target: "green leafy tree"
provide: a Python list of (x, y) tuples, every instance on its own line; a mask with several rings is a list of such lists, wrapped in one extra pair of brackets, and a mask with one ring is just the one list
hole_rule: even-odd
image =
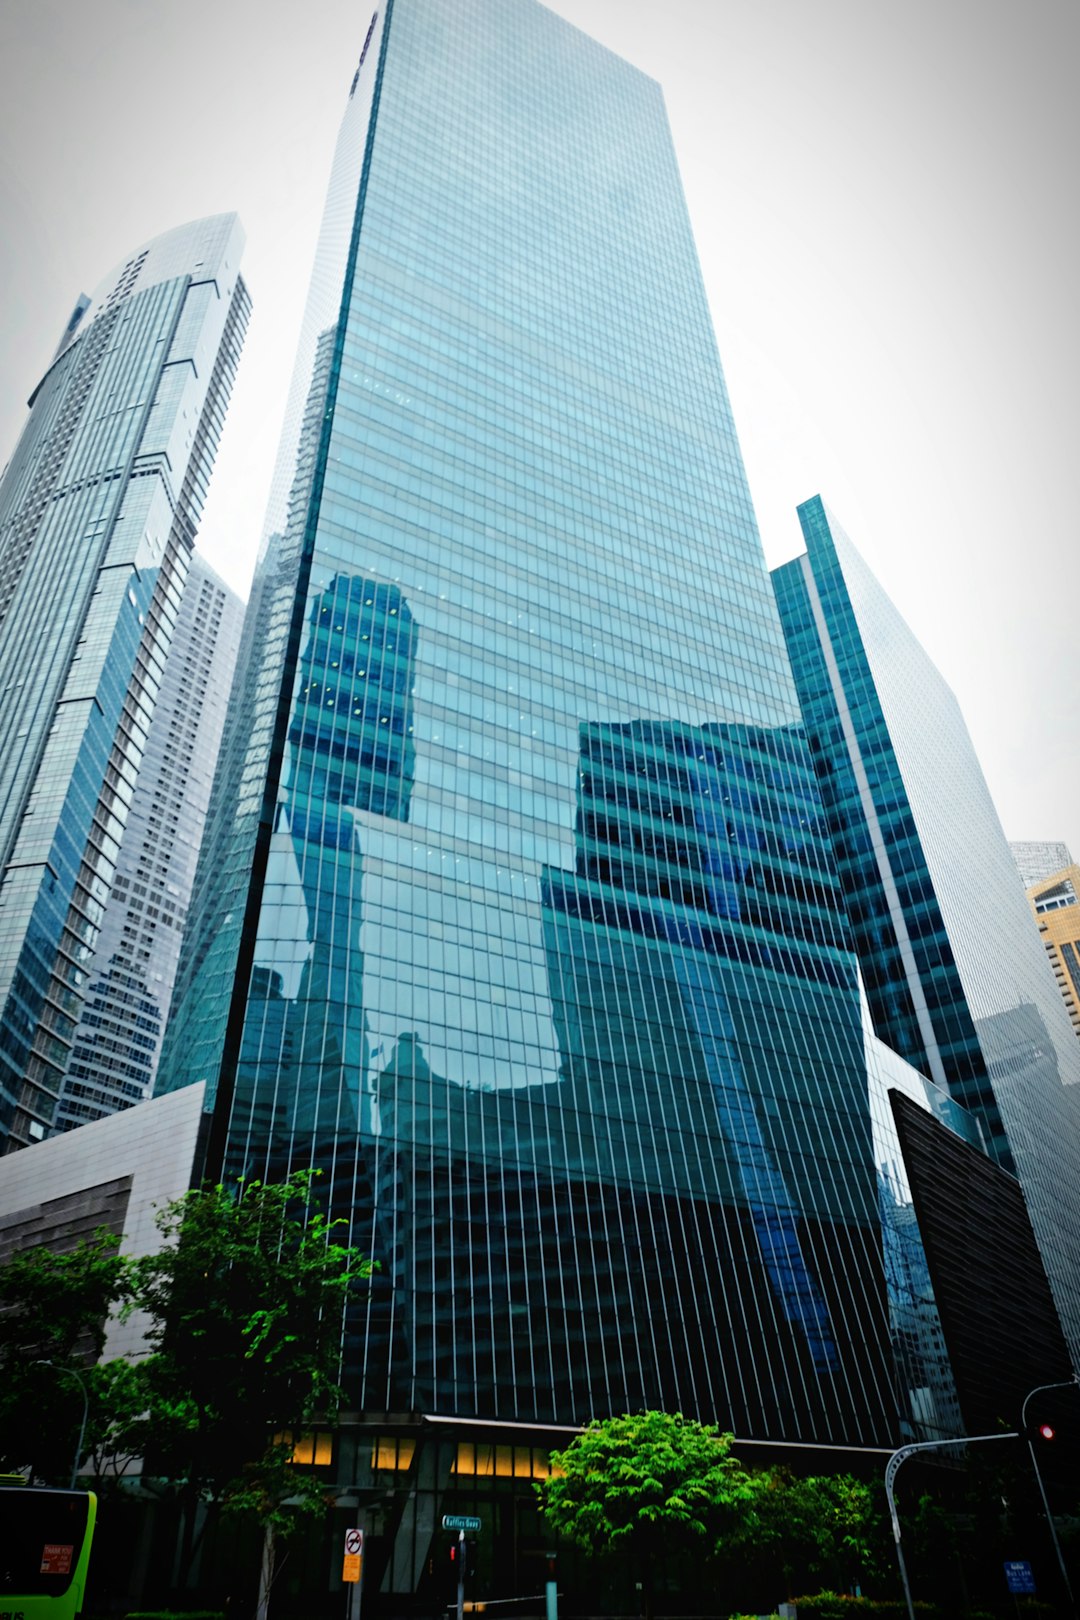
[(553, 1475), (536, 1486), (546, 1523), (557, 1533), (593, 1554), (622, 1551), (632, 1556), (642, 1587), (646, 1616), (653, 1616), (655, 1572), (661, 1560), (685, 1554), (708, 1557), (718, 1541), (733, 1545), (747, 1538), (754, 1521), (759, 1484), (731, 1454), (732, 1436), (674, 1413), (652, 1412), (593, 1421), (564, 1451), (552, 1454)]
[(892, 1584), (891, 1544), (882, 1484), (861, 1480), (849, 1474), (799, 1477), (780, 1467), (763, 1476), (757, 1503), (756, 1545), (783, 1574), (788, 1594), (816, 1583), (849, 1590), (856, 1584), (873, 1589)]
[(289, 1464), (290, 1449), (277, 1437), (333, 1424), (341, 1396), (338, 1380), (343, 1313), (349, 1290), (372, 1269), (358, 1251), (336, 1240), (340, 1222), (328, 1220), (314, 1204), (313, 1172), (299, 1172), (280, 1184), (253, 1182), (194, 1190), (164, 1207), (157, 1219), (164, 1243), (156, 1253), (133, 1262), (130, 1308), (147, 1313), (150, 1354), (139, 1368), (147, 1399), (143, 1413), (115, 1437), (119, 1445), (146, 1455), (148, 1471), (176, 1496), (181, 1511), (180, 1575), (184, 1579), (193, 1561), (199, 1503), (216, 1510), (255, 1512), (267, 1536), (263, 1586), (268, 1590), (276, 1541), (303, 1512), (322, 1508), (309, 1484)]
[(38, 1245), (14, 1253), (0, 1269), (0, 1465), (7, 1470), (31, 1469), (34, 1476), (54, 1484), (67, 1484), (83, 1417), (83, 1389), (87, 1397), (86, 1449), (94, 1447), (109, 1421), (108, 1391), (95, 1366), (104, 1345), (108, 1315), (129, 1297), (131, 1284), (130, 1262), (118, 1254), (119, 1238), (105, 1229), (59, 1253)]

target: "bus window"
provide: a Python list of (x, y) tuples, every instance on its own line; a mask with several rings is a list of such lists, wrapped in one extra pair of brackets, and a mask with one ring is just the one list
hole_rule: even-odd
[(0, 1487), (0, 1608), (14, 1620), (73, 1620), (82, 1610), (97, 1504), (96, 1495), (86, 1492), (21, 1487)]

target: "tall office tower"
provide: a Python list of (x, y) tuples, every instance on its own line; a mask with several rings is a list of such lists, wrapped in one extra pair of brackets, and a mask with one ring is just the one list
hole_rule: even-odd
[(205, 822), (243, 616), (243, 603), (196, 551), (192, 557), (116, 867), (115, 878), (88, 973), (86, 996), (58, 1106), (54, 1130), (66, 1130), (146, 1099), (152, 1091)]
[(1073, 1359), (1080, 1364), (1080, 1132), (1076, 1132), (1080, 1053), (1018, 884), (1013, 863), (956, 700), (842, 531), (817, 497), (798, 509), (808, 552), (773, 572), (774, 582), (877, 1036), (961, 1102), (979, 1120), (987, 1152), (1019, 1177)]
[(238, 268), (243, 236), (234, 214), (176, 228), (138, 250), (78, 305), (51, 366), (31, 397), (31, 415), (0, 486), (0, 733), (7, 739), (0, 763), (0, 1139), (8, 1150), (40, 1139), (53, 1123), (151, 720), (250, 306)]
[(1061, 994), (1069, 1014), (1075, 1035), (1080, 1036), (1080, 867), (1068, 861), (1062, 868), (1046, 875), (1044, 879), (1030, 885), (1027, 890), (1028, 902), (1033, 913)]
[(893, 1357), (856, 966), (768, 574), (765, 570), (658, 85), (531, 0), (395, 0), (372, 17), (343, 124), (278, 478), (248, 618), (158, 1091), (205, 1077), (216, 1096), (211, 1172), (259, 1175), (311, 1164), (379, 1269), (346, 1344), (349, 1396), (384, 1436), (356, 1453), (357, 1480), (391, 1489), (418, 1444), (389, 1426), (392, 1411), (458, 1423), (416, 1465), (386, 1582), (412, 1592), (429, 1555), (436, 1496), (477, 1487), (493, 1452), (476, 1425), (497, 1420), (516, 1475), (534, 1467), (535, 1426), (654, 1406), (696, 1413), (762, 1439), (885, 1445), (909, 1404)]
[(1010, 842), (1009, 847), (1025, 890), (1072, 864), (1072, 857), (1065, 843), (1050, 841), (1024, 841), (1020, 842)]

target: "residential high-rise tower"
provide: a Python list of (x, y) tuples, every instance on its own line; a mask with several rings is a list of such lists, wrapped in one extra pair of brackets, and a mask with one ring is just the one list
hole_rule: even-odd
[(88, 975), (86, 998), (64, 1079), (54, 1129), (67, 1130), (147, 1098), (153, 1087), (210, 795), (243, 615), (242, 601), (196, 552), (192, 556), (116, 866), (116, 872)]
[(0, 726), (6, 742), (0, 762), (0, 1138), (9, 1149), (40, 1139), (52, 1125), (143, 752), (247, 319), (250, 301), (238, 271), (243, 235), (234, 215), (223, 215), (173, 230), (140, 248), (77, 306), (55, 358), (31, 397), (29, 419), (0, 486)]

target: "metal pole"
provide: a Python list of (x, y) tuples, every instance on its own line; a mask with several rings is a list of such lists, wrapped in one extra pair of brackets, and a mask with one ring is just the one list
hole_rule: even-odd
[(62, 1376), (66, 1375), (75, 1378), (80, 1388), (83, 1402), (83, 1411), (73, 1463), (69, 1489), (73, 1490), (76, 1484), (83, 1447), (88, 1415), (88, 1397), (84, 1381), (81, 1375), (75, 1369), (59, 1366), (49, 1360), (38, 1359), (37, 1363), (51, 1368)]
[(362, 1594), (364, 1559), (362, 1554), (360, 1575), (360, 1579), (352, 1585), (350, 1593), (350, 1620), (360, 1620), (362, 1605)]
[(463, 1620), (464, 1610), (465, 1556), (466, 1551), (464, 1530), (458, 1530), (458, 1554), (457, 1558), (458, 1572), (457, 1605), (457, 1620)]
[(547, 1578), (545, 1586), (545, 1620), (557, 1620), (557, 1576), (556, 1553), (547, 1553)]
[(893, 1483), (898, 1469), (913, 1448), (900, 1448), (890, 1456), (886, 1469), (885, 1486), (896, 1553), (909, 1620), (915, 1620), (912, 1596), (908, 1575), (902, 1549), (901, 1532), (893, 1491)]
[(1047, 1496), (1035, 1448), (1027, 1428), (1026, 1411), (1029, 1400), (1035, 1395), (1047, 1391), (1077, 1387), (1080, 1382), (1076, 1377), (1070, 1380), (1034, 1387), (1024, 1398), (1021, 1411), (1021, 1426), (1025, 1436), (1046, 1519), (1069, 1604), (1075, 1617), (1076, 1613), (1075, 1599)]
[(957, 1439), (913, 1443), (899, 1448), (891, 1454), (886, 1466), (885, 1485), (898, 1563), (902, 1581), (909, 1620), (915, 1620), (913, 1601), (901, 1543), (901, 1531), (893, 1491), (893, 1483), (900, 1466), (909, 1457), (917, 1452), (965, 1446), (996, 1440), (1006, 1440), (1019, 1438), (1016, 1431), (992, 1435), (970, 1436)]

